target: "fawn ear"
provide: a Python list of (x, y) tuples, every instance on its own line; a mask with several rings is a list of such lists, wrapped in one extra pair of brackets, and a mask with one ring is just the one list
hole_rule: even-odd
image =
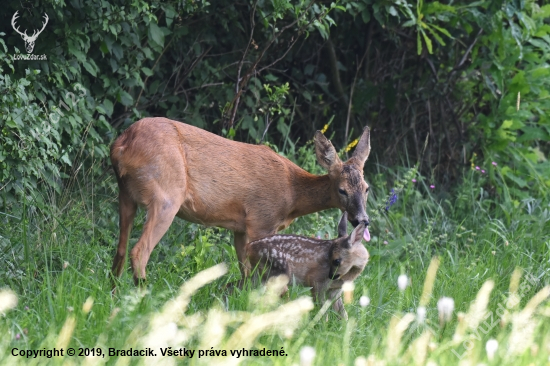
[(340, 162), (340, 160), (335, 149), (329, 140), (325, 137), (321, 131), (317, 131), (314, 136), (315, 150), (317, 159), (320, 165), (327, 170), (336, 163)]
[(342, 216), (338, 225), (338, 238), (343, 237), (347, 235), (347, 212), (345, 211)]
[(364, 223), (360, 223), (351, 233), (349, 238), (349, 242), (350, 246), (356, 245), (361, 243), (363, 237), (363, 233), (365, 229), (365, 225)]
[(371, 148), (370, 141), (370, 130), (368, 126), (366, 126), (352, 156), (355, 164), (360, 170), (362, 170), (367, 159), (370, 153)]

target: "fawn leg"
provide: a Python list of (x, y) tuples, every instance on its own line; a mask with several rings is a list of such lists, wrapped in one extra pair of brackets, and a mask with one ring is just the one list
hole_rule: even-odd
[(334, 300), (333, 307), (333, 308), (343, 319), (348, 320), (348, 316), (346, 311), (344, 307), (341, 295), (342, 295), (342, 290), (340, 289), (333, 289), (329, 290), (329, 297), (333, 302)]

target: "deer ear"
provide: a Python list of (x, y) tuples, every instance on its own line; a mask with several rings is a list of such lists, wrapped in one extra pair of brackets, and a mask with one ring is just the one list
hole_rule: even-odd
[(347, 235), (347, 218), (348, 216), (346, 211), (345, 211), (342, 216), (338, 225), (338, 238), (343, 237)]
[(363, 169), (365, 163), (368, 158), (371, 149), (370, 140), (370, 130), (368, 126), (366, 126), (363, 131), (362, 135), (352, 156), (355, 161), (356, 165), (361, 169)]
[(350, 246), (356, 245), (361, 243), (363, 237), (363, 233), (365, 229), (365, 225), (364, 223), (360, 223), (352, 232), (350, 235), (349, 240)]
[(321, 166), (327, 170), (329, 170), (331, 166), (340, 161), (340, 160), (335, 149), (329, 140), (325, 137), (321, 131), (316, 131), (314, 139), (316, 155), (318, 161)]

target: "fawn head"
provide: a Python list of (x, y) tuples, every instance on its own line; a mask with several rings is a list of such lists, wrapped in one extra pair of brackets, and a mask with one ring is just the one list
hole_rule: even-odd
[[(335, 239), (330, 252), (330, 262), (329, 279), (336, 280), (349, 273), (359, 275), (365, 266), (368, 259), (368, 253), (364, 248), (362, 242), (363, 232), (365, 229), (365, 224), (362, 222), (355, 228), (349, 236), (347, 236), (347, 214), (345, 211), (338, 226), (338, 239)], [(367, 253), (366, 258), (363, 253)]]
[(327, 170), (331, 183), (331, 199), (337, 203), (338, 208), (348, 213), (350, 223), (355, 227), (361, 223), (365, 224), (365, 237), (369, 233), (366, 228), (369, 224), (369, 219), (365, 208), (368, 195), (369, 185), (364, 181), (363, 174), (363, 170), (364, 164), (368, 157), (371, 149), (370, 144), (370, 130), (366, 126), (351, 158), (347, 162), (342, 162), (338, 156), (336, 150), (328, 139), (319, 131), (317, 131), (314, 138), (316, 155), (319, 164)]

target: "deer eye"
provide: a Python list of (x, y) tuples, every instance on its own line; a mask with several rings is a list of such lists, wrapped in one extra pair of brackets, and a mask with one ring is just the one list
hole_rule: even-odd
[(369, 188), (371, 187), (367, 187), (365, 191), (365, 193), (368, 193), (369, 192)]
[(333, 260), (332, 264), (335, 266), (339, 266), (341, 262), (341, 259), (336, 259), (334, 260)]
[(340, 188), (339, 190), (338, 188), (338, 192), (343, 195), (346, 196), (347, 196), (347, 192), (344, 190)]

